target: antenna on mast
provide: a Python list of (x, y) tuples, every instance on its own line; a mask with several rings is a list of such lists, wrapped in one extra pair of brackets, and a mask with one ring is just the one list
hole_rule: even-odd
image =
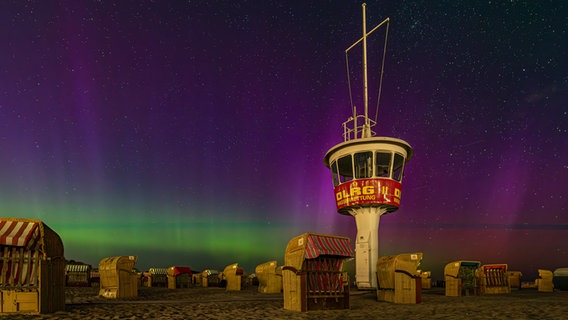
[(363, 31), (363, 76), (364, 98), (364, 126), (362, 134), (362, 138), (366, 138), (371, 137), (370, 127), (370, 123), (368, 115), (368, 86), (367, 63), (367, 44), (366, 21), (366, 5), (364, 2), (362, 5), (362, 17), (363, 21), (362, 25)]
[[(366, 4), (362, 3), (362, 18), (363, 22), (362, 31), (362, 37), (345, 50), (347, 71), (348, 75), (348, 82), (351, 105), (351, 107), (354, 113), (353, 119), (353, 129), (349, 130), (345, 127), (343, 132), (350, 132), (352, 131), (354, 139), (358, 139), (358, 132), (361, 138), (369, 138), (375, 135), (371, 128), (377, 123), (369, 118), (368, 111), (368, 89), (367, 44), (367, 37), (379, 28), (386, 23), (387, 25), (386, 35), (388, 35), (388, 25), (391, 19), (387, 18), (378, 25), (374, 27), (371, 31), (367, 32), (366, 23)], [(363, 102), (364, 106), (363, 121), (363, 125), (359, 128), (357, 125), (357, 116), (353, 102), (349, 73), (348, 52), (362, 42), (363, 55), (362, 59), (363, 75)], [(382, 84), (382, 79), (384, 71), (384, 56), (386, 53), (386, 44), (387, 36), (385, 36), (385, 40), (379, 85), (379, 90), (377, 104), (377, 111), (379, 102)], [(346, 127), (350, 121), (348, 121), (343, 125)], [(350, 141), (349, 136), (343, 138)]]

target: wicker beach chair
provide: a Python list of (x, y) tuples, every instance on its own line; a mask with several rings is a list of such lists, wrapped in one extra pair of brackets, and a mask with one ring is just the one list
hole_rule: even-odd
[(479, 285), (476, 276), (476, 271), (482, 262), (476, 261), (471, 261), (461, 260), (448, 263), (444, 268), (445, 290), (445, 296), (462, 296), (475, 295), (479, 294)]
[(278, 293), (282, 292), (282, 266), (277, 266), (277, 260), (272, 260), (259, 265), (255, 268), (255, 272), (259, 283), (258, 291), (261, 293)]
[(139, 275), (134, 270), (134, 265), (137, 259), (137, 256), (116, 256), (114, 257), (103, 258), (99, 263), (100, 285), (99, 295), (105, 298), (112, 299), (135, 297), (138, 297), (138, 291)]
[(378, 281), (377, 294), (378, 301), (387, 301), (402, 304), (414, 304), (421, 303), (421, 287), (422, 279), (420, 275), (420, 271), (417, 269), (422, 259), (423, 253), (411, 253), (407, 254), (401, 254), (394, 256), (386, 256), (380, 257), (377, 261), (377, 277)]
[(0, 314), (9, 313), (50, 313), (65, 310), (65, 263), (63, 243), (59, 235), (41, 221), (33, 219), (9, 218), (0, 218)]
[(349, 289), (347, 273), (342, 270), (344, 262), (353, 256), (349, 238), (336, 236), (307, 233), (291, 239), (287, 246), (285, 256), (285, 263), (282, 268), (283, 284), (284, 308), (288, 310), (299, 311), (334, 309), (349, 309)]

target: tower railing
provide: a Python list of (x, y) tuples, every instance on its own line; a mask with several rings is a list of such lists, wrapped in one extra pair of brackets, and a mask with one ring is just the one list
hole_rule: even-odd
[(375, 126), (376, 122), (371, 119), (367, 118), (363, 115), (358, 115), (355, 117), (351, 117), (346, 121), (342, 124), (343, 128), (343, 134), (344, 142), (349, 141), (354, 139), (363, 138), (366, 127), (365, 123), (368, 121), (369, 125), (368, 132), (370, 132), (370, 136), (376, 136), (376, 132), (372, 131), (371, 128)]

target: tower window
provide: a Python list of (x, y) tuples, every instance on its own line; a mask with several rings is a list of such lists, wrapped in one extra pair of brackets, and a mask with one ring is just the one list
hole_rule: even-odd
[(392, 153), (390, 152), (380, 151), (382, 152), (376, 152), (376, 158), (375, 163), (376, 171), (375, 175), (378, 177), (382, 177), (389, 178), (390, 176), (390, 172)]
[(355, 153), (354, 156), (355, 174), (355, 178), (359, 179), (372, 177), (372, 160), (373, 152), (361, 152), (359, 153)]
[(338, 170), (339, 173), (340, 183), (342, 183), (350, 181), (353, 179), (353, 169), (352, 156), (350, 155), (346, 155), (346, 156), (339, 158), (337, 162)]
[(400, 154), (396, 153), (394, 154), (393, 173), (393, 179), (399, 181), (403, 180), (402, 179), (403, 170), (404, 164), (404, 157)]
[(333, 185), (336, 186), (339, 184), (338, 170), (337, 166), (337, 162), (334, 161), (331, 166), (331, 171), (332, 175)]

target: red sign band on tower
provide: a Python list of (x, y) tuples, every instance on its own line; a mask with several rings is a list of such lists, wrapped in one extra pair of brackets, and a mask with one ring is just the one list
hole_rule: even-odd
[(401, 196), (401, 183), (395, 180), (383, 178), (370, 178), (366, 179), (359, 179), (340, 184), (334, 188), (337, 208), (338, 212), (343, 212), (346, 208), (354, 206), (379, 206), (384, 205), (390, 207), (394, 210), (399, 207)]

